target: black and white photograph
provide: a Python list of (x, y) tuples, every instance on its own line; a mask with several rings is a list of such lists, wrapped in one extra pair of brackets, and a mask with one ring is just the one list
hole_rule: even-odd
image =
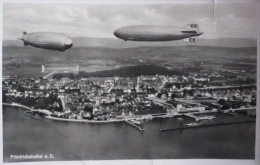
[(257, 119), (257, 61), (257, 6), (259, 2), (255, 0), (215, 0), (189, 1), (176, 2), (144, 1), (136, 2), (124, 1), (99, 2), (89, 1), (84, 2), (62, 1), (47, 2), (39, 1), (2, 1), (2, 8), (2, 112), (2, 163), (80, 162), (113, 161), (120, 160), (122, 165), (126, 161), (144, 160), (146, 164), (155, 164), (150, 161), (165, 160), (172, 164), (177, 160), (209, 159), (224, 160), (239, 160), (243, 161), (256, 159)]

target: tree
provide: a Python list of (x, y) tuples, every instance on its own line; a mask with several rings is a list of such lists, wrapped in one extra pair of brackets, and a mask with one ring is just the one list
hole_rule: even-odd
[(2, 94), (2, 102), (5, 103), (8, 99), (6, 95), (4, 94)]
[(220, 99), (218, 102), (219, 104), (223, 105), (227, 102), (223, 99)]
[(172, 93), (171, 96), (172, 99), (174, 99), (178, 96), (176, 94)]
[(58, 98), (58, 101), (57, 101), (59, 105), (58, 109), (56, 109), (60, 112), (62, 112), (63, 108), (62, 105), (61, 100), (62, 99)]
[(38, 103), (35, 107), (35, 108), (46, 109), (47, 109), (48, 105), (48, 104), (45, 103), (45, 99), (40, 99), (39, 98)]
[(249, 104), (253, 106), (256, 106), (256, 100), (252, 100)]
[(93, 113), (93, 106), (91, 105), (87, 105), (84, 107), (84, 111), (88, 112)]
[(184, 89), (183, 92), (184, 97), (187, 93), (188, 92), (187, 89)]
[(194, 90), (188, 90), (188, 92), (190, 95), (191, 96), (195, 95), (194, 94)]
[(224, 104), (221, 108), (223, 110), (230, 109), (230, 106), (228, 104)]

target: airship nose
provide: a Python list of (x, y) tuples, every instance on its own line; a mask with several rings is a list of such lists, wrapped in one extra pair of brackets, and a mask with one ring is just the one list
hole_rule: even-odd
[(64, 42), (64, 46), (66, 50), (72, 47), (73, 46), (73, 42), (71, 38), (70, 39), (69, 37), (65, 39)]
[(203, 33), (204, 32), (199, 32), (201, 31), (197, 32), (198, 35), (202, 35)]
[(115, 36), (119, 38), (120, 35), (118, 30), (115, 30), (114, 33)]

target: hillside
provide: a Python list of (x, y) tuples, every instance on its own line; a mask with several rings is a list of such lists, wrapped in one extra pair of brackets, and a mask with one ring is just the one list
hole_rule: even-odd
[[(215, 40), (199, 38), (198, 42), (196, 43), (186, 43), (181, 40), (176, 41), (164, 42), (142, 42), (126, 41), (126, 42), (122, 40), (114, 38), (97, 38), (75, 37), (77, 38), (73, 38), (73, 46), (74, 48), (85, 47), (105, 47), (121, 49), (125, 48), (142, 47), (171, 47), (186, 46), (190, 45), (197, 46), (206, 46), (227, 47), (235, 48), (244, 47), (256, 47), (257, 43), (257, 39), (236, 38), (220, 38)], [(23, 42), (18, 40), (3, 40), (3, 47), (24, 47)]]
[(113, 60), (125, 63), (130, 62), (129, 60), (135, 61), (138, 60), (147, 60), (157, 62), (165, 62), (170, 61), (181, 62), (188, 59), (192, 61), (197, 60), (195, 61), (212, 60), (239, 59), (243, 61), (245, 59), (251, 59), (256, 61), (256, 57), (257, 51), (256, 47), (250, 48), (230, 48), (218, 47), (196, 46), (190, 46), (168, 47), (141, 47), (133, 48), (117, 49), (105, 47), (74, 47), (64, 53), (65, 52), (54, 51), (50, 50), (40, 49), (28, 46), (29, 47), (3, 47), (3, 63), (7, 60), (11, 62), (10, 60), (14, 59), (19, 60), (23, 60), (27, 59), (36, 63), (36, 62), (53, 63), (58, 62), (71, 63), (71, 61), (77, 60), (77, 63), (84, 63), (90, 60)]

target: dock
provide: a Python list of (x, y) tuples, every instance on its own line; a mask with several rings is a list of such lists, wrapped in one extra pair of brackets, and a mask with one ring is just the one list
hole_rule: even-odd
[(234, 112), (224, 111), (219, 111), (220, 113), (232, 116), (234, 116)]
[(182, 115), (192, 118), (194, 118), (196, 121), (201, 120), (210, 120), (216, 118), (213, 116), (207, 116), (201, 117), (197, 116), (192, 113), (187, 113)]
[(199, 116), (197, 116), (191, 113), (186, 113), (182, 115), (192, 118), (194, 118), (195, 120), (199, 120)]
[(159, 130), (160, 132), (167, 131), (180, 130), (192, 128), (204, 127), (217, 126), (224, 125), (235, 124), (246, 123), (255, 122), (255, 120), (248, 120), (250, 121), (246, 121), (230, 122), (226, 122), (211, 124), (203, 124), (192, 126), (186, 126), (175, 128), (171, 128), (161, 129)]
[(140, 125), (135, 124), (133, 123), (129, 120), (125, 120), (126, 123), (137, 129), (141, 131), (142, 131), (146, 130)]
[(33, 119), (42, 121), (43, 119), (43, 117), (39, 117), (35, 116), (34, 112), (32, 111), (25, 111), (24, 114), (25, 115)]

